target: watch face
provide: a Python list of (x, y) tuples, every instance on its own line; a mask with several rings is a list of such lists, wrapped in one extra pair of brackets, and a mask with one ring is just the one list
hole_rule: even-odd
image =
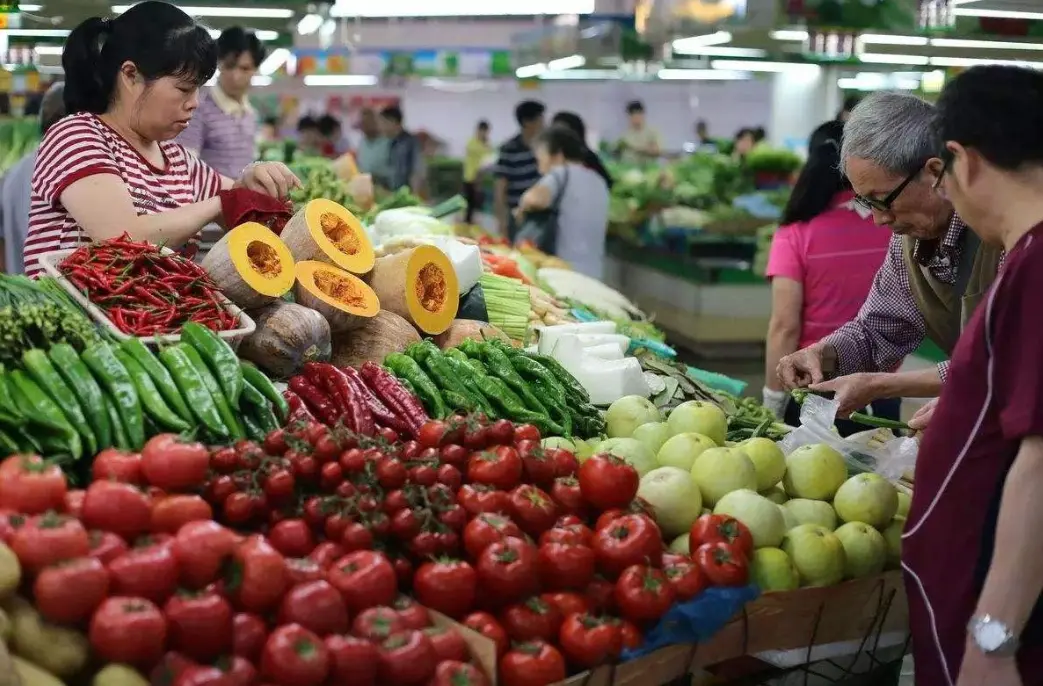
[(1001, 624), (994, 622), (984, 622), (977, 627), (975, 639), (983, 651), (989, 652), (997, 650), (1003, 646), (1008, 637), (1007, 631)]

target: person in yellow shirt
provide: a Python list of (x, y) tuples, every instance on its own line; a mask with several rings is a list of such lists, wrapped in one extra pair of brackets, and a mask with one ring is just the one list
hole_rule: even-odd
[(489, 143), (489, 137), (490, 127), (488, 121), (480, 120), (477, 125), (474, 136), (466, 143), (464, 166), (464, 196), (467, 202), (465, 222), (470, 224), (476, 208), (480, 207), (483, 201), (479, 176), (482, 167), (485, 162), (493, 153), (493, 149)]

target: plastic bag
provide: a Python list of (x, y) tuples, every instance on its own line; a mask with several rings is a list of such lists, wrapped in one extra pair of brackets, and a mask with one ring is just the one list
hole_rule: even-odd
[(802, 405), (800, 415), (801, 426), (790, 432), (780, 443), (780, 447), (786, 455), (800, 446), (823, 443), (835, 448), (855, 472), (874, 472), (895, 483), (907, 472), (912, 472), (915, 465), (919, 444), (915, 439), (906, 437), (894, 437), (890, 430), (874, 429), (842, 438), (834, 430), (838, 402), (809, 393)]

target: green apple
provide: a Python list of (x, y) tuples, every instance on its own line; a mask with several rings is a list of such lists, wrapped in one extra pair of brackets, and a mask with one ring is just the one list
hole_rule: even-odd
[(690, 555), (690, 538), (688, 533), (685, 533), (678, 536), (672, 540), (668, 547), (669, 552), (679, 554)]
[(597, 445), (594, 452), (600, 454), (604, 453), (611, 454), (620, 458), (635, 468), (641, 477), (659, 466), (655, 456), (645, 444), (633, 438), (609, 438)]
[(724, 444), (728, 428), (727, 417), (722, 409), (712, 402), (702, 401), (687, 401), (677, 406), (670, 414), (667, 420), (668, 427), (672, 435), (689, 432), (699, 433), (707, 436), (719, 446)]
[(733, 448), (725, 448), (712, 448), (701, 453), (693, 462), (690, 473), (705, 501), (711, 506), (717, 503), (723, 496), (732, 491), (740, 489), (756, 490), (756, 473), (753, 464), (743, 451)]
[(870, 525), (860, 522), (849, 522), (839, 527), (834, 533), (843, 545), (845, 556), (845, 578), (858, 578), (876, 575), (883, 571), (887, 558), (887, 544), (882, 534)]
[(571, 439), (563, 437), (548, 437), (541, 440), (541, 447), (548, 449), (559, 448), (575, 454), (577, 447), (575, 442)]
[(657, 453), (657, 459), (660, 465), (675, 467), (690, 471), (697, 457), (707, 450), (717, 447), (713, 440), (702, 434), (689, 432), (674, 435), (666, 440)]
[(903, 490), (898, 490), (897, 494), (898, 496), (898, 505), (896, 513), (896, 516), (900, 516), (907, 517), (911, 503), (911, 495)]
[(795, 497), (829, 501), (832, 497), (847, 478), (847, 468), (843, 458), (836, 450), (825, 444), (812, 444), (798, 447), (786, 457), (786, 471), (783, 481), (784, 488), (791, 497)]
[(665, 422), (651, 422), (638, 426), (633, 432), (631, 437), (641, 442), (651, 451), (653, 455), (657, 454), (662, 446), (671, 435), (669, 431), (668, 426)]
[(812, 524), (803, 524), (787, 532), (782, 543), (782, 550), (789, 555), (800, 575), (802, 586), (828, 586), (839, 582), (844, 578), (845, 566), (845, 554), (843, 545), (840, 540), (834, 533), (823, 527)]
[(738, 444), (738, 447), (744, 451), (754, 464), (757, 475), (757, 491), (763, 491), (777, 484), (784, 476), (786, 469), (785, 455), (775, 442), (770, 439), (762, 437), (748, 439)]
[(787, 554), (779, 548), (773, 547), (766, 547), (755, 550), (750, 560), (750, 580), (759, 587), (763, 593), (798, 589), (800, 582), (799, 573)]
[(760, 494), (770, 500), (780, 505), (784, 503), (789, 499), (784, 489), (780, 485), (776, 485), (768, 489), (760, 491)]
[(843, 483), (834, 496), (833, 505), (839, 518), (846, 522), (861, 522), (877, 528), (884, 528), (896, 514), (898, 506), (898, 497), (896, 488), (887, 480), (875, 473), (863, 473), (854, 476)]
[(794, 498), (782, 504), (783, 509), (790, 513), (797, 524), (816, 524), (831, 531), (837, 528), (837, 516), (832, 506), (828, 502), (799, 498)]
[(641, 478), (637, 495), (647, 501), (655, 511), (656, 521), (666, 536), (676, 536), (689, 531), (692, 525), (702, 513), (702, 499), (699, 489), (687, 471), (673, 467), (659, 467), (650, 471)]
[(578, 460), (581, 463), (585, 461), (594, 454), (594, 444), (590, 441), (579, 439), (573, 439), (575, 447), (575, 453)]
[(777, 547), (782, 540), (785, 533), (785, 521), (780, 507), (752, 490), (742, 489), (727, 493), (714, 507), (713, 514), (725, 514), (735, 518), (747, 527), (751, 534), (755, 548), (768, 547)]
[(608, 437), (612, 438), (621, 437), (630, 437), (636, 428), (645, 423), (662, 421), (662, 415), (656, 406), (646, 398), (635, 395), (622, 397), (611, 404), (606, 413), (605, 417)]
[(901, 538), (906, 522), (906, 518), (902, 516), (895, 516), (891, 523), (883, 530), (883, 534), (887, 547), (887, 560), (886, 565), (888, 569), (898, 569), (901, 565)]

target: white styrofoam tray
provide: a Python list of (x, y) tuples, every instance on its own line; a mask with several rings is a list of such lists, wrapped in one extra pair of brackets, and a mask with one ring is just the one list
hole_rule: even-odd
[[(95, 321), (106, 327), (119, 340), (130, 338), (130, 335), (123, 332), (111, 321), (104, 311), (92, 302), (67, 279), (58, 268), (59, 264), (75, 250), (68, 249), (45, 253), (39, 257), (39, 261), (45, 272), (59, 283), (77, 303), (81, 305)], [(227, 312), (237, 317), (240, 324), (239, 328), (217, 332), (218, 336), (229, 344), (233, 349), (237, 349), (240, 342), (256, 330), (256, 324), (242, 309), (219, 292), (219, 297)], [(142, 337), (140, 339), (144, 344), (156, 347), (176, 343), (181, 339), (179, 334)], [(163, 254), (175, 254), (172, 250), (163, 247)]]

